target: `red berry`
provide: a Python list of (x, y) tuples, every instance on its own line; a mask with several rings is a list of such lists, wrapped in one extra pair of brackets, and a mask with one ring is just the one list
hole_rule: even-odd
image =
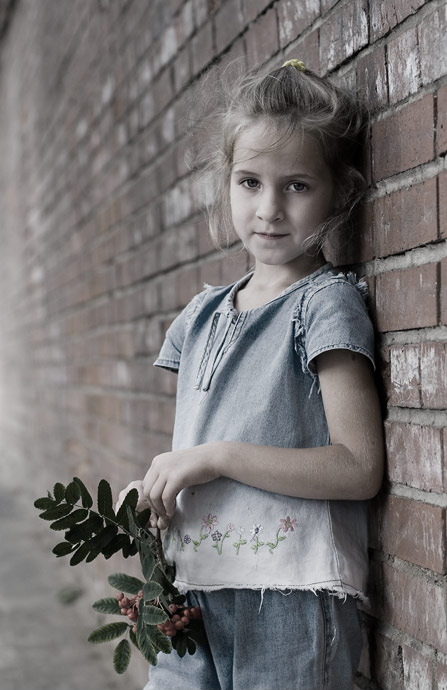
[(123, 607), (121, 609), (121, 614), (123, 615), (127, 615), (127, 608)]
[(135, 612), (133, 610), (129, 610), (131, 611), (128, 611), (127, 615), (130, 620), (135, 621), (137, 620), (137, 616)]
[(169, 611), (174, 614), (177, 610), (178, 608), (176, 604), (170, 604), (169, 607)]
[(193, 619), (198, 619), (202, 618), (202, 613), (200, 607), (192, 607), (190, 610), (190, 617)]
[(124, 597), (124, 593), (120, 592), (122, 593), (120, 593), (116, 595), (116, 599), (120, 602)]
[(183, 630), (185, 626), (184, 627), (184, 623), (180, 620), (179, 620), (174, 623), (174, 625), (175, 629), (179, 631)]
[(137, 630), (137, 626), (135, 624), (132, 628), (133, 633), (136, 634)]
[(186, 627), (190, 622), (190, 618), (187, 616), (183, 616), (181, 619), (181, 620), (184, 624)]
[(127, 597), (123, 597), (121, 600), (121, 603), (123, 607), (128, 607), (130, 603), (128, 598)]
[(174, 614), (171, 619), (173, 622), (177, 622), (181, 620), (181, 616), (178, 614)]

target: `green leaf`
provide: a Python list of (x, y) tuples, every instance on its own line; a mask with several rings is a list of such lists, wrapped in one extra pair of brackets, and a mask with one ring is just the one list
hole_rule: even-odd
[(118, 644), (114, 652), (113, 659), (113, 663), (115, 671), (119, 674), (124, 673), (127, 669), (130, 661), (131, 655), (131, 648), (129, 643), (127, 639), (122, 639)]
[(87, 543), (89, 544), (91, 550), (98, 550), (98, 553), (106, 546), (110, 543), (112, 539), (116, 536), (118, 529), (115, 525), (108, 525), (95, 536), (90, 539)]
[(135, 540), (131, 542), (130, 539), (127, 544), (123, 545), (123, 557), (126, 558), (136, 555), (138, 552), (138, 548), (137, 544)]
[(115, 639), (120, 636), (126, 632), (129, 626), (126, 622), (114, 622), (105, 625), (92, 631), (88, 637), (88, 641), (92, 643), (101, 643), (109, 641)]
[(39, 498), (34, 501), (34, 507), (35, 507), (40, 510), (47, 510), (52, 508), (56, 506), (58, 504), (53, 499), (46, 497), (41, 497), (43, 498)]
[(52, 553), (54, 553), (57, 557), (61, 557), (67, 555), (73, 551), (75, 547), (71, 544), (65, 541), (59, 543), (52, 549)]
[(192, 655), (195, 653), (196, 649), (196, 644), (192, 638), (188, 637), (187, 636), (186, 642), (187, 640), (187, 649), (189, 654)]
[(65, 495), (65, 499), (67, 503), (74, 505), (80, 498), (81, 493), (79, 485), (73, 481), (66, 486)]
[(119, 603), (116, 598), (109, 597), (98, 600), (92, 604), (92, 608), (96, 611), (106, 614), (121, 614), (121, 609)]
[(66, 516), (71, 512), (73, 507), (71, 505), (63, 504), (47, 510), (39, 515), (39, 517), (45, 520), (49, 520), (53, 521)]
[(144, 601), (152, 601), (158, 597), (162, 594), (163, 590), (162, 586), (156, 582), (150, 581), (144, 585), (143, 589), (143, 593)]
[(156, 625), (164, 622), (168, 619), (168, 615), (165, 611), (158, 607), (149, 605), (145, 605), (143, 608), (143, 617), (145, 625)]
[(129, 530), (131, 534), (134, 538), (138, 538), (139, 534), (139, 529), (135, 522), (133, 514), (131, 509), (128, 505), (126, 509), (127, 510), (127, 514), (129, 522)]
[(65, 539), (73, 543), (90, 538), (93, 533), (102, 529), (104, 525), (103, 519), (96, 513), (91, 513), (89, 518), (82, 523), (77, 525), (65, 534)]
[(142, 564), (142, 569), (143, 575), (146, 581), (150, 580), (154, 571), (155, 565), (156, 565), (155, 558), (152, 553), (148, 553), (143, 559)]
[(148, 508), (140, 512), (136, 515), (136, 522), (138, 526), (144, 529), (147, 527), (150, 518), (151, 512), (152, 511)]
[(87, 541), (86, 543), (81, 544), (81, 546), (76, 550), (74, 554), (70, 560), (70, 566), (74, 566), (78, 564), (83, 561), (90, 552), (90, 548)]
[(99, 483), (98, 488), (98, 497), (97, 495), (98, 509), (99, 513), (103, 516), (115, 520), (116, 518), (115, 514), (113, 510), (113, 502), (112, 493), (110, 485), (106, 480), (102, 479)]
[(101, 549), (101, 551), (105, 559), (110, 558), (113, 554), (122, 549), (130, 543), (130, 538), (125, 534), (121, 534), (123, 533), (117, 535), (111, 540), (109, 544)]
[(91, 550), (90, 551), (90, 552), (87, 557), (86, 556), (85, 562), (88, 563), (92, 561), (97, 558), (100, 554), (101, 553), (101, 549), (100, 548), (96, 548)]
[(177, 652), (177, 653), (181, 658), (185, 656), (187, 649), (187, 639), (185, 634), (184, 633), (179, 635), (177, 633), (176, 640), (175, 648)]
[(88, 513), (85, 509), (80, 509), (74, 511), (67, 516), (60, 519), (50, 525), (50, 528), (54, 530), (66, 530), (72, 527), (87, 517)]
[(129, 628), (129, 638), (136, 648), (137, 648), (139, 652), (140, 650), (137, 640), (136, 635), (133, 631), (132, 628)]
[(59, 503), (64, 499), (65, 495), (65, 488), (63, 484), (58, 482), (54, 486), (53, 490), (55, 499), (57, 503)]
[(137, 643), (140, 650), (144, 657), (150, 664), (155, 666), (157, 663), (157, 655), (156, 651), (151, 643), (145, 626), (143, 621), (143, 617), (140, 615), (137, 621), (137, 634), (136, 632)]
[(73, 481), (79, 486), (81, 497), (83, 507), (89, 509), (93, 506), (93, 500), (89, 492), (83, 482), (78, 478), (74, 476)]
[(155, 627), (151, 627), (147, 630), (151, 643), (156, 651), (160, 651), (166, 653), (170, 653), (172, 650), (172, 645), (170, 639), (160, 630)]
[(132, 576), (127, 575), (122, 573), (115, 573), (108, 576), (108, 581), (111, 586), (123, 592), (136, 595), (139, 591), (143, 589), (145, 583), (138, 579)]
[(126, 496), (117, 513), (116, 520), (120, 526), (122, 526), (125, 530), (129, 530), (129, 520), (127, 510), (127, 506), (133, 511), (135, 511), (138, 500), (138, 493), (137, 489), (131, 489)]

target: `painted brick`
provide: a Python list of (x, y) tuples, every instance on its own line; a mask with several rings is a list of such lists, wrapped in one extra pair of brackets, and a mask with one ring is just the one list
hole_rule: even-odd
[(335, 265), (346, 265), (363, 262), (372, 259), (374, 255), (373, 240), (373, 226), (371, 218), (372, 212), (372, 203), (366, 203), (362, 208), (358, 215), (351, 232), (348, 235), (345, 228), (340, 232), (328, 238), (327, 243), (327, 252), (331, 262)]
[(321, 0), (321, 6), (322, 14), (323, 14), (327, 12), (339, 2), (339, 0)]
[(320, 28), (320, 61), (323, 72), (330, 70), (357, 52), (368, 43), (368, 3), (364, 0), (354, 0), (344, 5), (330, 15)]
[(416, 28), (412, 28), (388, 43), (388, 69), (389, 91), (390, 103), (394, 104), (412, 94), (416, 93), (420, 87), (421, 83), (420, 68), (420, 61)]
[(433, 660), (426, 657), (410, 647), (403, 645), (402, 650), (404, 672), (405, 690), (432, 690), (433, 664)]
[(424, 407), (439, 409), (443, 409), (447, 408), (447, 347), (446, 343), (423, 343), (421, 346), (421, 373), (422, 403)]
[(175, 276), (175, 281), (177, 288), (177, 306), (184, 306), (201, 290), (200, 277), (200, 273), (197, 266), (192, 267), (184, 270)]
[(403, 679), (403, 667), (400, 647), (395, 642), (384, 635), (376, 632), (372, 642), (372, 648), (374, 656), (374, 672), (373, 677), (379, 683), (381, 688), (385, 688), (391, 690), (404, 690)]
[(381, 257), (400, 252), (437, 240), (437, 225), (436, 180), (432, 179), (425, 182), (393, 193), (387, 196), (374, 200), (373, 204), (372, 223), (375, 241), (376, 255)]
[(446, 153), (447, 149), (447, 85), (442, 86), (437, 93), (437, 150), (438, 154)]
[(421, 406), (421, 395), (420, 391), (421, 387), (420, 374), (420, 350), (419, 346), (412, 346), (395, 347), (390, 348), (390, 384), (389, 403), (394, 406), (409, 407), (417, 408)]
[(447, 690), (447, 666), (439, 662), (437, 666), (436, 672), (435, 685), (435, 690)]
[(270, 9), (255, 22), (246, 34), (247, 56), (249, 64), (255, 67), (262, 64), (271, 57), (271, 55), (277, 52), (278, 48), (278, 36), (277, 17), (275, 9)]
[(442, 430), (434, 427), (386, 421), (384, 425), (387, 454), (387, 476), (390, 481), (408, 485), (422, 490), (439, 492), (443, 492), (443, 463)]
[(214, 286), (223, 285), (224, 283), (222, 276), (222, 259), (215, 259), (205, 263), (200, 266), (200, 289), (203, 289), (203, 285), (206, 284)]
[(214, 57), (213, 31), (211, 22), (209, 21), (201, 27), (192, 39), (191, 44), (192, 67), (193, 75), (194, 75), (202, 71)]
[(371, 567), (374, 589), (371, 595), (371, 600), (375, 614), (385, 618), (390, 624), (420, 641), (433, 646), (445, 653), (447, 649), (447, 622), (446, 593), (444, 588), (428, 581), (422, 576), (401, 571), (384, 562), (382, 563), (373, 563)]
[(407, 106), (402, 110), (387, 117), (372, 125), (372, 159), (373, 179), (377, 181), (429, 161), (433, 158), (434, 152), (433, 121), (433, 96), (429, 94), (421, 99)]
[(360, 94), (368, 105), (372, 112), (385, 107), (388, 105), (388, 92), (385, 53), (384, 45), (380, 45), (370, 52), (365, 55), (359, 57), (357, 64), (357, 79), (358, 89)]
[(244, 13), (245, 22), (251, 22), (255, 20), (259, 14), (263, 12), (268, 6), (272, 4), (273, 0), (245, 0), (242, 4), (242, 9)]
[(393, 28), (404, 20), (408, 15), (412, 14), (426, 2), (426, 0), (375, 0), (371, 5), (370, 27), (371, 33), (371, 42), (375, 42), (380, 37), (390, 32)]
[(438, 182), (439, 186), (439, 191), (438, 195), (439, 201), (439, 235), (441, 239), (447, 239), (447, 171), (443, 171), (439, 176)]
[(379, 506), (380, 535), (379, 542), (386, 553), (437, 572), (441, 574), (445, 572), (445, 511), (441, 507), (425, 504), (421, 502), (394, 496), (383, 495), (378, 502)]
[(223, 284), (226, 285), (236, 281), (248, 272), (248, 256), (245, 250), (227, 256), (222, 263), (221, 278)]
[(319, 35), (319, 30), (317, 29), (304, 36), (304, 38), (300, 38), (297, 45), (293, 44), (293, 48), (289, 48), (284, 55), (284, 61), (297, 57), (297, 55), (300, 60), (300, 56), (304, 57), (307, 68), (316, 72), (316, 73), (320, 73)]
[(227, 0), (219, 12), (215, 15), (214, 22), (216, 34), (216, 47), (218, 53), (222, 52), (243, 30), (245, 25), (245, 19), (243, 14), (240, 0)]
[(298, 3), (293, 0), (283, 0), (278, 6), (278, 17), (280, 45), (284, 47), (297, 38), (320, 14), (320, 4), (319, 0), (304, 0)]
[(442, 260), (441, 265), (440, 295), (440, 323), (447, 326), (447, 257)]
[(437, 294), (437, 264), (427, 264), (404, 270), (398, 270), (378, 275), (376, 282), (376, 306), (377, 324), (380, 331), (403, 330), (437, 325), (438, 321)]
[(447, 72), (447, 53), (445, 49), (445, 38), (447, 31), (447, 6), (443, 5), (431, 15), (423, 20), (418, 27), (418, 36), (421, 61), (421, 71), (423, 84), (428, 84), (444, 76)]

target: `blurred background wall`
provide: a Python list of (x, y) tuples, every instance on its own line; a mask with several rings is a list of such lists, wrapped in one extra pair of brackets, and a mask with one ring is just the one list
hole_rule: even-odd
[[(309, 68), (347, 81), (368, 101), (373, 120), (366, 167), (370, 186), (364, 212), (350, 244), (331, 247), (329, 258), (366, 276), (371, 290), (370, 306), (378, 331), (378, 378), (386, 420), (388, 466), (383, 491), (371, 507), (371, 601), (361, 609), (366, 641), (357, 688), (391, 690), (439, 690), (447, 688), (447, 639), (445, 510), (447, 503), (445, 472), (446, 425), (447, 223), (447, 48), (447, 7), (444, 0), (89, 0), (18, 0), (0, 5), (0, 445), (4, 496), (15, 492), (31, 503), (57, 480), (66, 482), (75, 474), (91, 485), (105, 476), (116, 490), (142, 474), (153, 455), (169, 449), (174, 413), (175, 377), (151, 367), (168, 324), (204, 283), (229, 284), (248, 270), (247, 256), (239, 251), (226, 260), (211, 246), (184, 157), (189, 143), (184, 134), (192, 97), (205, 70), (237, 58), (249, 68), (298, 56)], [(105, 566), (77, 566), (85, 590), (108, 596)], [(43, 550), (45, 527), (31, 514), (35, 550)], [(62, 570), (55, 566), (54, 577), (61, 581)], [(144, 674), (135, 670), (135, 688)], [(65, 627), (58, 615), (51, 625)]]

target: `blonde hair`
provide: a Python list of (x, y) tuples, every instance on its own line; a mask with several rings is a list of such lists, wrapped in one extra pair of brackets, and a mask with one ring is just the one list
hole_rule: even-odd
[[(327, 78), (321, 77), (309, 70), (301, 71), (292, 65), (276, 69), (268, 73), (259, 70), (226, 83), (224, 78), (218, 85), (219, 105), (206, 120), (211, 127), (207, 134), (208, 146), (198, 148), (195, 166), (200, 172), (199, 183), (202, 189), (206, 188), (204, 203), (208, 217), (210, 234), (215, 246), (226, 250), (234, 237), (230, 203), (230, 178), (236, 139), (246, 128), (263, 119), (268, 126), (273, 126), (278, 135), (275, 146), (281, 146), (290, 137), (310, 134), (319, 142), (324, 159), (332, 172), (335, 202), (333, 214), (320, 225), (310, 239), (308, 249), (319, 251), (328, 236), (348, 223), (366, 188), (366, 181), (360, 170), (365, 132), (367, 127), (366, 109), (348, 89), (335, 85)], [(204, 87), (209, 98), (210, 83), (205, 81)], [(266, 152), (260, 141), (259, 152)]]

